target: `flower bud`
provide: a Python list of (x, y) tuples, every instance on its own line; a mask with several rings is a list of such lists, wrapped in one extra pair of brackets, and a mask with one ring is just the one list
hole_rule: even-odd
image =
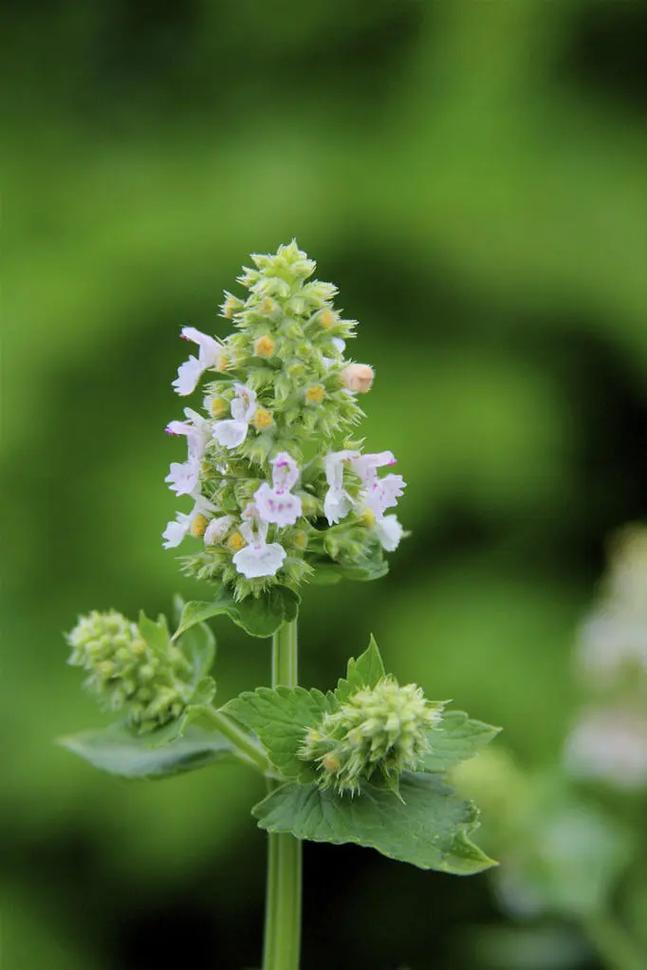
[(340, 794), (360, 792), (362, 781), (368, 781), (376, 775), (395, 787), (402, 771), (415, 769), (421, 758), (430, 748), (429, 733), (438, 724), (442, 715), (442, 704), (426, 700), (421, 689), (414, 684), (400, 686), (392, 676), (386, 675), (372, 688), (364, 688), (354, 693), (335, 711), (325, 714), (320, 723), (309, 729), (299, 752), (301, 759), (315, 763), (318, 773), (318, 784), (322, 789), (333, 788)]
[(370, 365), (357, 363), (353, 363), (346, 366), (342, 371), (340, 377), (345, 388), (353, 393), (367, 393), (371, 389), (374, 378), (374, 372)]
[(243, 308), (244, 304), (242, 300), (225, 290), (225, 299), (220, 308), (222, 317), (230, 318), (237, 312)]
[(308, 388), (305, 393), (305, 400), (308, 405), (314, 406), (318, 406), (324, 401), (326, 394), (324, 387), (319, 383)]
[(234, 553), (240, 551), (245, 545), (245, 541), (240, 532), (236, 531), (229, 536), (226, 543), (230, 551)]
[(209, 523), (204, 533), (204, 542), (206, 546), (215, 545), (221, 542), (226, 536), (234, 521), (233, 516), (229, 515), (225, 515), (212, 519)]
[(274, 340), (268, 335), (263, 335), (256, 339), (254, 346), (254, 351), (257, 356), (267, 358), (271, 357), (274, 353), (275, 345)]
[(142, 636), (137, 625), (116, 611), (111, 610), (105, 613), (95, 611), (81, 618), (66, 638), (72, 649), (69, 664), (83, 668), (88, 674), (84, 685), (97, 695), (107, 709), (115, 711), (124, 709), (130, 723), (141, 732), (159, 727), (178, 715), (187, 704), (193, 689), (189, 682), (191, 673), (190, 665), (181, 651), (169, 643), (167, 654), (152, 650)]
[(271, 427), (273, 423), (273, 418), (271, 412), (267, 409), (263, 407), (258, 407), (252, 420), (253, 425), (257, 431), (261, 432)]
[(190, 530), (192, 535), (197, 538), (201, 538), (205, 533), (208, 523), (208, 519), (202, 514), (200, 513), (195, 516), (191, 524)]
[(336, 314), (330, 308), (325, 308), (319, 313), (318, 320), (321, 327), (328, 330), (335, 326), (338, 321)]
[(209, 410), (212, 416), (217, 419), (220, 419), (229, 413), (230, 407), (230, 403), (222, 397), (212, 397), (209, 403)]

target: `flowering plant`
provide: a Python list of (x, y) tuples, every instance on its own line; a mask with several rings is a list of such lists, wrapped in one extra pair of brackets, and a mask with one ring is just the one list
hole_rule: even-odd
[[(86, 686), (122, 719), (107, 729), (64, 738), (65, 745), (101, 769), (130, 778), (161, 777), (233, 758), (261, 772), (270, 792), (251, 811), (269, 835), (269, 867), (264, 970), (296, 970), (299, 957), (301, 840), (358, 843), (422, 868), (460, 874), (478, 873), (493, 863), (469, 838), (478, 821), (475, 806), (456, 795), (445, 779), (448, 771), (477, 752), (498, 730), (428, 699), (414, 683), (402, 686), (387, 672), (374, 639), (330, 692), (297, 686), (297, 616), (304, 584), (380, 578), (388, 570), (385, 553), (395, 551), (405, 533), (393, 510), (406, 487), (402, 476), (389, 470), (395, 463), (393, 452), (366, 453), (355, 433), (363, 414), (357, 398), (373, 386), (373, 368), (344, 357), (357, 325), (335, 309), (336, 286), (311, 278), (316, 265), (293, 242), (271, 255), (256, 255), (238, 280), (249, 293), (244, 300), (227, 292), (221, 313), (236, 329), (222, 340), (185, 326), (180, 335), (198, 348), (179, 368), (173, 387), (184, 398), (203, 384), (202, 412), (186, 407), (183, 420), (170, 421), (166, 432), (187, 439), (187, 459), (172, 463), (166, 480), (173, 492), (191, 503), (162, 532), (168, 550), (187, 542), (183, 571), (216, 586), (208, 600), (176, 604), (174, 633), (163, 615), (154, 621), (141, 614), (136, 624), (114, 611), (83, 616), (69, 635), (70, 663), (87, 671)], [(206, 621), (222, 613), (254, 637), (272, 637), (272, 687), (257, 687), (217, 707), (212, 676), (215, 642)]]

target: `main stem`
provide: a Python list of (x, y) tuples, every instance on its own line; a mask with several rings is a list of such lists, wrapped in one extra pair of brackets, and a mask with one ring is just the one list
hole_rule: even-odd
[[(301, 841), (288, 834), (270, 834), (268, 836), (268, 861), (263, 970), (299, 970), (301, 917)], [(274, 634), (272, 657), (272, 686), (296, 687), (298, 682), (297, 622), (286, 623)], [(270, 790), (277, 783), (269, 780)]]

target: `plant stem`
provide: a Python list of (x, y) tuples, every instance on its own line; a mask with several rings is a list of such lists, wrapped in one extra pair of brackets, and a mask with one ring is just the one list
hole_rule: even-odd
[[(268, 836), (268, 863), (263, 970), (298, 970), (299, 964), (301, 920), (301, 841), (288, 834), (270, 834)], [(272, 686), (296, 687), (298, 680), (297, 622), (286, 623), (274, 634), (272, 658)], [(270, 779), (268, 783), (271, 790), (277, 783)]]
[(251, 765), (259, 770), (264, 774), (271, 772), (272, 768), (268, 759), (258, 744), (244, 731), (240, 728), (225, 714), (221, 711), (205, 707), (205, 711), (220, 732), (232, 742), (237, 750), (238, 756), (241, 760)]
[(633, 941), (622, 926), (610, 915), (606, 913), (602, 913), (589, 920), (585, 924), (586, 935), (609, 970), (642, 970), (645, 964), (635, 946)]

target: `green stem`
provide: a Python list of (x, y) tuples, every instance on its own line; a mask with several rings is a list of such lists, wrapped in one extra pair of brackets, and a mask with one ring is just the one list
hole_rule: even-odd
[(271, 764), (261, 748), (245, 731), (240, 728), (224, 713), (213, 708), (205, 707), (204, 711), (222, 734), (232, 742), (237, 751), (239, 758), (246, 763), (251, 765), (265, 774), (271, 773), (272, 769)]
[(597, 915), (586, 922), (584, 927), (587, 937), (609, 970), (643, 970), (645, 964), (635, 946), (633, 941), (622, 926), (610, 914), (604, 913)]
[[(298, 970), (299, 964), (301, 921), (301, 841), (288, 834), (270, 834), (268, 836), (268, 863), (263, 970)], [(295, 687), (298, 682), (298, 672), (297, 623), (286, 623), (274, 634), (272, 658), (272, 687), (281, 686)], [(268, 783), (271, 790), (277, 783), (270, 779)]]

